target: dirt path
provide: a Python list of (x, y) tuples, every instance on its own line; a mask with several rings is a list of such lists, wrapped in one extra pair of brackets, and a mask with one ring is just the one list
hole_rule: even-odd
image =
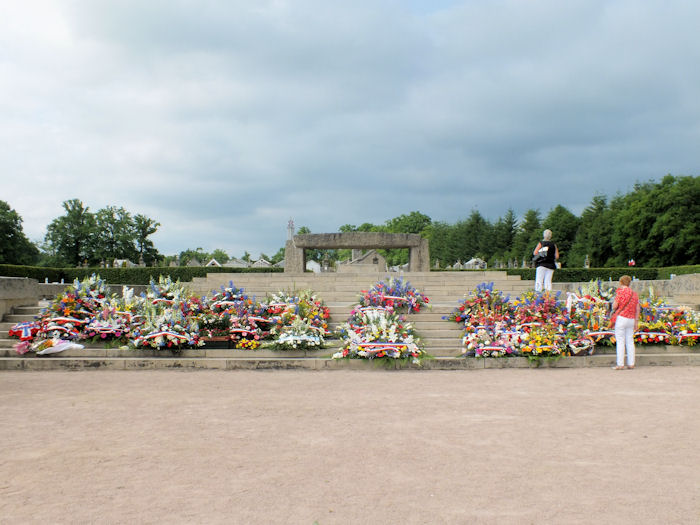
[(0, 372), (0, 437), (5, 448), (0, 460), (0, 524), (54, 523), (252, 523), (256, 524), (519, 523), (700, 523), (700, 367), (651, 367), (621, 372), (602, 369), (485, 370), (456, 372), (308, 371), (237, 372), (201, 371)]

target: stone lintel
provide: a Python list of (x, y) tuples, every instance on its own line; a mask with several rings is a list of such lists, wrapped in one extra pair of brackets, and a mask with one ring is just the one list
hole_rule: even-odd
[(303, 234), (294, 236), (293, 241), (296, 248), (307, 249), (379, 249), (412, 248), (420, 247), (422, 238), (419, 234), (388, 233), (382, 232), (348, 232), (343, 233)]

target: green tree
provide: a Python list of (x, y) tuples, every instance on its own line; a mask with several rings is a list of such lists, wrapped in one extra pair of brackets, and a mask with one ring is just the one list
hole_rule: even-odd
[(700, 177), (685, 176), (681, 177), (674, 177), (668, 174), (655, 189), (654, 193), (651, 197), (651, 201), (655, 219), (649, 233), (652, 244), (649, 248), (648, 259), (652, 265), (660, 266), (696, 264), (700, 261)]
[(155, 265), (161, 257), (153, 243), (149, 238), (152, 234), (156, 233), (160, 223), (141, 214), (136, 214), (133, 219), (136, 246), (140, 259), (142, 258), (146, 265), (151, 266)]
[(53, 220), (48, 226), (45, 242), (49, 252), (65, 265), (78, 266), (84, 261), (95, 262), (94, 249), (95, 223), (95, 217), (79, 199), (72, 199), (61, 203), (66, 214)]
[(115, 259), (128, 259), (134, 262), (138, 262), (138, 251), (136, 247), (136, 232), (134, 222), (129, 212), (122, 207), (108, 206), (99, 210), (95, 215), (96, 233), (93, 238), (95, 243), (95, 254), (99, 259), (109, 263)]
[(285, 248), (281, 247), (269, 260), (273, 265), (285, 259)]
[(444, 221), (433, 221), (425, 231), (426, 237), (428, 238), (430, 246), (430, 253), (431, 267), (437, 261), (442, 268), (456, 261), (457, 257), (453, 244), (451, 243), (453, 226)]
[(0, 200), (0, 264), (11, 264), (28, 265), (35, 264), (38, 259), (39, 253), (38, 248), (31, 242), (27, 238), (24, 233), (22, 225), (22, 219), (18, 213), (10, 207), (7, 202)]
[(518, 227), (513, 243), (513, 247), (509, 255), (519, 263), (524, 259), (527, 262), (531, 261), (534, 249), (542, 236), (542, 228), (539, 210), (528, 209)]
[(446, 263), (453, 263), (457, 261), (466, 262), (474, 257), (478, 257), (488, 259), (491, 249), (490, 245), (492, 233), (492, 225), (482, 216), (478, 210), (472, 210), (469, 217), (465, 220), (458, 221), (449, 232), (448, 242), (451, 246), (450, 252), (452, 256)]
[(589, 206), (585, 208), (580, 217), (580, 225), (571, 249), (571, 253), (567, 256), (567, 267), (583, 267), (587, 255), (591, 267), (605, 267), (613, 256), (611, 241), (613, 212), (608, 204), (606, 196), (595, 195)]
[(698, 260), (700, 247), (700, 177), (676, 177), (667, 174), (659, 184), (651, 182), (635, 185), (634, 191), (612, 202), (618, 208), (615, 216), (612, 237), (612, 246), (615, 253), (613, 260), (618, 264), (622, 264), (630, 258), (634, 258), (637, 263), (646, 266), (655, 266), (692, 264)]
[[(224, 264), (230, 259), (229, 255), (222, 249), (215, 249), (211, 254), (211, 258), (216, 259), (216, 261), (223, 265)], [(209, 261), (204, 261), (207, 262)]]
[(207, 252), (204, 251), (202, 247), (197, 247), (195, 250), (189, 249), (180, 252), (179, 257), (180, 262), (180, 266), (186, 266), (190, 261), (195, 260), (203, 265), (207, 263), (211, 258), (211, 255)]
[(498, 219), (494, 226), (494, 243), (493, 247), (494, 253), (501, 258), (505, 258), (507, 253), (511, 250), (518, 228), (517, 218), (512, 208), (509, 208), (504, 216)]
[(418, 211), (411, 211), (408, 215), (404, 214), (386, 221), (385, 226), (387, 231), (391, 233), (399, 233), (422, 234), (430, 225), (432, 221), (430, 217)]

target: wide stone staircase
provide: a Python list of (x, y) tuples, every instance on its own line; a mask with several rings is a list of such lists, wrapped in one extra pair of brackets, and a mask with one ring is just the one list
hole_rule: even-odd
[[(168, 351), (123, 349), (91, 345), (83, 349), (42, 357), (31, 353), (19, 356), (13, 348), (17, 340), (8, 338), (8, 330), (14, 323), (33, 319), (45, 304), (18, 307), (0, 323), (0, 370), (91, 369), (153, 369), (157, 368), (224, 369), (363, 369), (376, 367), (379, 363), (362, 360), (334, 360), (329, 358), (340, 346), (339, 340), (329, 339), (326, 349), (305, 351), (241, 350), (214, 348), (186, 349), (176, 353)], [(482, 282), (494, 282), (494, 287), (513, 297), (533, 288), (533, 281), (522, 281), (519, 276), (509, 276), (504, 272), (432, 272), (407, 274), (402, 277), (430, 298), (430, 307), (408, 317), (432, 358), (424, 361), (420, 366), (381, 360), (384, 366), (391, 368), (458, 369), (521, 367), (537, 367), (525, 358), (479, 359), (462, 357), (461, 330), (459, 324), (443, 320), (466, 294)], [(187, 286), (196, 295), (210, 295), (221, 286), (228, 286), (230, 282), (250, 296), (260, 299), (277, 292), (311, 289), (329, 306), (331, 331), (346, 321), (362, 290), (366, 290), (387, 277), (387, 273), (365, 274), (241, 274), (221, 274), (196, 279)], [(638, 365), (700, 365), (700, 352), (684, 347), (659, 345), (651, 346), (638, 345), (637, 350)], [(574, 367), (611, 366), (614, 362), (614, 348), (598, 347), (592, 356), (565, 357), (553, 362), (543, 362), (539, 366)]]

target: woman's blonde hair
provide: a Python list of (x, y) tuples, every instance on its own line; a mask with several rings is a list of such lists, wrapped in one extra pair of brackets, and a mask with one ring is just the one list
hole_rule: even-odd
[(632, 278), (628, 275), (624, 275), (620, 277), (619, 282), (623, 285), (628, 287), (631, 282)]
[(549, 241), (552, 237), (552, 231), (548, 229), (545, 229), (543, 232), (543, 240)]

